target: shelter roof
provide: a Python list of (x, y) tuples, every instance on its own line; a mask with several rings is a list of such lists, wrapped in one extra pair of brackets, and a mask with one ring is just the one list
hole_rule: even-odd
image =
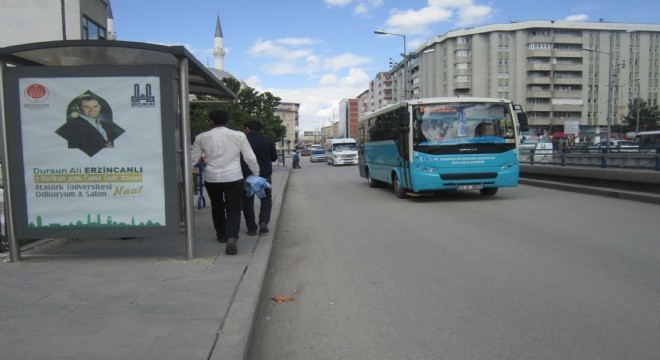
[(148, 43), (121, 41), (87, 40), (62, 40), (58, 41), (41, 42), (17, 45), (0, 48), (0, 59), (10, 64), (18, 66), (88, 66), (171, 65), (177, 67), (180, 59), (188, 59), (189, 94), (208, 95), (234, 100), (236, 96), (222, 81), (215, 76), (188, 51), (182, 46), (167, 46)]

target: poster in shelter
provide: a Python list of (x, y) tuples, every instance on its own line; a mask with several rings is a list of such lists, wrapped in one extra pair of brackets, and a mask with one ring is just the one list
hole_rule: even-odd
[(55, 227), (97, 227), (166, 226), (160, 87), (160, 78), (155, 76), (121, 76), (119, 77), (23, 78), (18, 81), (21, 94), (20, 114), (28, 226), (32, 228)]

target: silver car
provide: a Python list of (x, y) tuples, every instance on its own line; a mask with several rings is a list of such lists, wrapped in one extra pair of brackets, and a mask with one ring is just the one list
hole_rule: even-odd
[(310, 162), (325, 162), (326, 160), (325, 150), (324, 149), (312, 148), (311, 151), (310, 158)]

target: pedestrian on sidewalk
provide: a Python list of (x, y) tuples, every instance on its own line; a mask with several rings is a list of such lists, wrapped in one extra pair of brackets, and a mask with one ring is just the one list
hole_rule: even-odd
[[(259, 167), (259, 176), (265, 179), (270, 184), (272, 184), (272, 163), (278, 160), (278, 156), (274, 141), (264, 136), (260, 133), (262, 126), (258, 121), (251, 120), (245, 123), (244, 127), (244, 131), (252, 149), (257, 159)], [(258, 228), (255, 216), (254, 202), (255, 194), (248, 195), (245, 191), (243, 198), (243, 213), (245, 220), (248, 235), (253, 236), (257, 235), (257, 230), (261, 233), (266, 233), (269, 231), (268, 226), (270, 220), (272, 205), (272, 190), (269, 188), (265, 188), (265, 197), (260, 198), (260, 208), (258, 218)], [(247, 178), (251, 173), (248, 164), (243, 160), (241, 163), (244, 177)]]
[(257, 176), (259, 172), (259, 166), (255, 155), (244, 133), (226, 128), (231, 116), (226, 111), (217, 110), (210, 113), (209, 117), (214, 127), (210, 130), (196, 136), (192, 149), (192, 160), (194, 164), (201, 160), (205, 162), (204, 182), (211, 204), (213, 222), (218, 242), (227, 244), (225, 252), (228, 256), (237, 254), (237, 243), (241, 219), (242, 199), (244, 191), (244, 180), (241, 165), (241, 156), (246, 163), (251, 174)]
[(300, 157), (299, 153), (295, 150), (294, 149), (292, 157), (293, 165), (292, 167), (295, 169), (299, 169), (301, 168), (300, 163)]

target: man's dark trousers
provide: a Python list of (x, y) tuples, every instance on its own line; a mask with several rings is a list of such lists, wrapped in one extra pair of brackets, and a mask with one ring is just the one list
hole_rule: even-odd
[[(258, 230), (254, 208), (255, 195), (249, 196), (245, 196), (244, 192), (243, 201), (243, 213), (248, 231), (249, 230)], [(272, 204), (272, 189), (264, 189), (266, 197), (258, 199), (260, 200), (259, 223), (264, 223), (268, 224), (270, 220)], [(273, 184), (270, 177), (266, 179), (269, 184)]]
[(238, 239), (240, 227), (242, 204), (242, 198), (244, 194), (244, 180), (242, 179), (232, 182), (223, 182), (217, 183), (209, 182), (205, 182), (205, 186), (211, 202), (213, 222), (217, 237), (233, 238)]

